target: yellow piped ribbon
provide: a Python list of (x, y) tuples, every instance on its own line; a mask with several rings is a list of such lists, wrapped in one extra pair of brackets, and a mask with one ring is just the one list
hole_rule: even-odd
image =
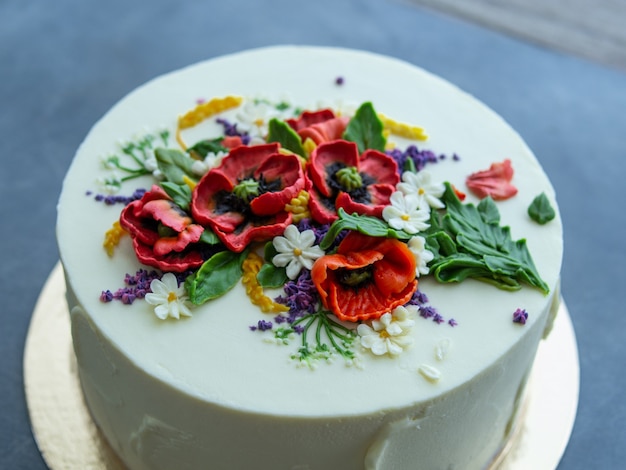
[(188, 148), (181, 136), (181, 131), (195, 126), (210, 117), (225, 111), (239, 106), (242, 102), (244, 98), (237, 96), (227, 96), (222, 98), (214, 98), (209, 101), (199, 104), (193, 109), (178, 118), (176, 133), (176, 140), (184, 151)]
[(391, 134), (410, 139), (424, 141), (428, 139), (428, 137), (423, 128), (416, 126), (396, 121), (379, 112), (378, 116), (386, 130), (388, 130)]
[(246, 293), (253, 304), (259, 306), (264, 313), (275, 313), (286, 312), (290, 309), (286, 305), (280, 304), (274, 301), (263, 293), (263, 288), (259, 283), (257, 279), (257, 275), (263, 265), (263, 259), (257, 253), (250, 252), (244, 261), (242, 265), (243, 274), (242, 278), (242, 282), (246, 290)]
[(120, 225), (119, 221), (115, 221), (112, 226), (105, 234), (105, 238), (103, 244), (108, 256), (112, 257), (115, 249), (119, 244), (121, 237), (125, 235), (126, 231)]

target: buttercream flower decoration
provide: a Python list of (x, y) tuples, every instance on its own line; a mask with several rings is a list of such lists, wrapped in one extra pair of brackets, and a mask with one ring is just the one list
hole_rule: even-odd
[(418, 236), (413, 236), (408, 243), (408, 247), (415, 257), (416, 263), (416, 276), (425, 275), (429, 273), (428, 263), (434, 259), (434, 254), (426, 249), (424, 237)]
[(191, 167), (191, 171), (198, 176), (202, 176), (208, 172), (212, 168), (219, 166), (222, 160), (228, 153), (220, 150), (219, 152), (208, 152), (204, 159), (200, 160), (194, 160), (194, 161)]
[(311, 276), (324, 307), (336, 315), (340, 320), (353, 322), (377, 319), (386, 313), (410, 300), (417, 287), (418, 282), (415, 276), (416, 265), (414, 256), (405, 243), (395, 239), (371, 237), (352, 230), (340, 243), (335, 254), (325, 255), (315, 262), (311, 271)]
[(132, 202), (123, 209), (120, 215), (120, 224), (131, 236), (135, 252), (139, 261), (147, 265), (169, 272), (183, 272), (189, 269), (199, 268), (204, 262), (203, 251), (205, 247), (200, 241), (204, 228), (193, 221), (191, 217), (172, 201), (165, 191), (155, 184), (141, 199)]
[(311, 155), (307, 175), (307, 181), (310, 195), (309, 206), (313, 219), (319, 223), (331, 223), (337, 219), (337, 209), (342, 208), (348, 213), (381, 217), (383, 208), (389, 204), (389, 200), (399, 180), (396, 162), (389, 156), (377, 150), (369, 149), (359, 155), (357, 144), (342, 139), (320, 144)]
[(415, 313), (402, 306), (398, 306), (392, 311), (384, 314), (377, 320), (373, 320), (370, 325), (363, 323), (357, 327), (357, 332), (360, 337), (361, 345), (365, 348), (371, 350), (372, 353), (379, 356), (387, 354), (393, 356), (397, 356), (405, 349), (412, 344), (412, 338), (408, 334), (414, 324), (413, 317)]
[(182, 316), (191, 316), (192, 314), (186, 303), (186, 297), (184, 287), (179, 285), (176, 276), (171, 273), (165, 273), (161, 279), (156, 279), (152, 280), (150, 286), (152, 293), (146, 294), (145, 299), (147, 303), (155, 306), (154, 312), (159, 319), (164, 320), (169, 317), (178, 319)]
[(415, 194), (404, 194), (399, 191), (395, 191), (390, 198), (390, 205), (384, 208), (382, 214), (383, 219), (393, 228), (397, 230), (403, 230), (411, 235), (425, 230), (430, 226), (427, 222), (430, 217), (429, 211), (421, 205), (419, 197)]
[(279, 114), (274, 106), (264, 100), (247, 100), (241, 108), (237, 115), (239, 127), (240, 130), (246, 133), (252, 138), (264, 138), (268, 132), (268, 124), (271, 119), (275, 117), (279, 117)]
[(433, 183), (431, 175), (427, 170), (423, 170), (416, 173), (409, 171), (402, 173), (402, 182), (397, 185), (398, 190), (405, 194), (415, 194), (418, 198), (420, 204), (427, 204), (427, 206), (436, 209), (441, 209), (446, 206), (440, 200), (445, 191), (445, 185), (442, 183)]
[(280, 144), (274, 143), (249, 147), (241, 146), (230, 151), (229, 155), (223, 158), (220, 166), (212, 169), (199, 181), (192, 194), (191, 210), (194, 220), (201, 224), (210, 226), (217, 236), (229, 250), (240, 253), (253, 241), (267, 241), (283, 233), (292, 220), (292, 214), (284, 208), (305, 186), (304, 174), (299, 158), (294, 154), (283, 154), (279, 152)]
[(334, 113), (331, 109), (322, 109), (317, 111), (304, 111), (298, 118), (286, 120), (286, 123), (296, 131), (303, 142), (310, 138), (316, 145), (340, 139), (347, 126), (349, 121), (349, 117), (336, 117)]
[(289, 279), (293, 280), (297, 278), (302, 268), (311, 269), (315, 260), (324, 255), (324, 253), (319, 246), (315, 245), (315, 235), (313, 230), (305, 230), (301, 232), (293, 225), (289, 225), (282, 236), (274, 237), (273, 244), (278, 253), (273, 257), (272, 261), (275, 266), (282, 267), (286, 267), (286, 273)]

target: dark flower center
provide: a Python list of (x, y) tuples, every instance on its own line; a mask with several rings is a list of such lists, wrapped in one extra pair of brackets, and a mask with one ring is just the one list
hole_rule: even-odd
[(361, 268), (355, 269), (339, 269), (336, 271), (337, 279), (340, 283), (356, 288), (368, 282), (372, 279), (372, 265)]
[(368, 186), (376, 182), (370, 175), (359, 172), (356, 167), (348, 167), (344, 164), (340, 162), (336, 162), (329, 165), (326, 170), (328, 177), (327, 182), (333, 193), (331, 204), (330, 208), (334, 207), (334, 200), (339, 192), (347, 192), (354, 201), (358, 203), (367, 204), (371, 204), (371, 196), (367, 189)]

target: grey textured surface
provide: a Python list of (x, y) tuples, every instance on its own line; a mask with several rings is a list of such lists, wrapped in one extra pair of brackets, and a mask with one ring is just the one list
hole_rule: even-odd
[(0, 3), (0, 209), (4, 247), (0, 277), (0, 469), (45, 469), (30, 431), (22, 383), (22, 354), (29, 320), (39, 292), (57, 258), (54, 230), (56, 200), (72, 156), (91, 125), (120, 98), (149, 78), (200, 60), (256, 46), (290, 43), (350, 47), (395, 56), (439, 74), (487, 103), (512, 124), (534, 150), (557, 190), (565, 227), (565, 255), (563, 271), (563, 291), (576, 329), (581, 358), (582, 378), (579, 410), (571, 441), (559, 469), (621, 468), (626, 459), (626, 403), (622, 398), (626, 383), (626, 321), (623, 298), (626, 223), (623, 188), (626, 175), (625, 140), (626, 74), (512, 38), (421, 8), (405, 1), (366, 0), (297, 2), (291, 0), (211, 2), (155, 0), (149, 3), (112, 0), (105, 2), (58, 0), (53, 3), (40, 0), (5, 0)]
[(622, 0), (440, 0), (410, 0), (420, 5), (448, 13), (519, 37), (549, 47), (581, 56), (626, 71), (626, 2)]

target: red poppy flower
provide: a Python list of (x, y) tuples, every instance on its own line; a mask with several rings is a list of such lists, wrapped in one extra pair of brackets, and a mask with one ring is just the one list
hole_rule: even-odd
[(340, 319), (346, 321), (360, 321), (376, 319), (398, 306), (406, 304), (411, 298), (417, 287), (418, 282), (415, 277), (416, 259), (407, 246), (399, 240), (366, 236), (356, 232), (350, 232), (340, 244), (336, 253), (319, 258), (312, 267), (311, 275), (324, 307), (332, 312)]
[(309, 138), (318, 145), (322, 143), (340, 139), (347, 126), (349, 121), (349, 117), (336, 117), (330, 108), (312, 112), (304, 111), (298, 119), (290, 119), (286, 121), (298, 134), (301, 138), (303, 142)]
[(375, 150), (367, 150), (359, 156), (357, 144), (351, 142), (338, 140), (320, 145), (311, 153), (307, 176), (310, 196), (309, 207), (313, 218), (320, 223), (332, 223), (337, 217), (337, 210), (342, 207), (346, 212), (381, 217), (383, 208), (389, 204), (389, 199), (399, 181), (399, 176), (396, 162), (386, 154)]
[(500, 163), (493, 163), (488, 170), (479, 171), (472, 174), (466, 179), (466, 184), (478, 197), (483, 198), (490, 196), (495, 200), (505, 200), (517, 194), (517, 188), (510, 183), (513, 177), (514, 172), (510, 160), (507, 159)]
[(167, 271), (181, 272), (201, 266), (204, 260), (197, 244), (204, 230), (202, 226), (193, 223), (192, 219), (170, 199), (163, 189), (156, 185), (139, 200), (134, 201), (124, 208), (120, 216), (120, 224), (131, 236), (137, 257), (142, 263)]
[(305, 187), (304, 175), (300, 161), (296, 155), (279, 153), (279, 144), (274, 143), (249, 147), (243, 146), (233, 149), (222, 161), (219, 167), (210, 170), (200, 181), (193, 192), (191, 207), (193, 218), (199, 223), (210, 226), (226, 247), (232, 251), (242, 252), (251, 241), (265, 241), (283, 233), (284, 229), (292, 222), (292, 216), (290, 212), (285, 211), (285, 205)]

